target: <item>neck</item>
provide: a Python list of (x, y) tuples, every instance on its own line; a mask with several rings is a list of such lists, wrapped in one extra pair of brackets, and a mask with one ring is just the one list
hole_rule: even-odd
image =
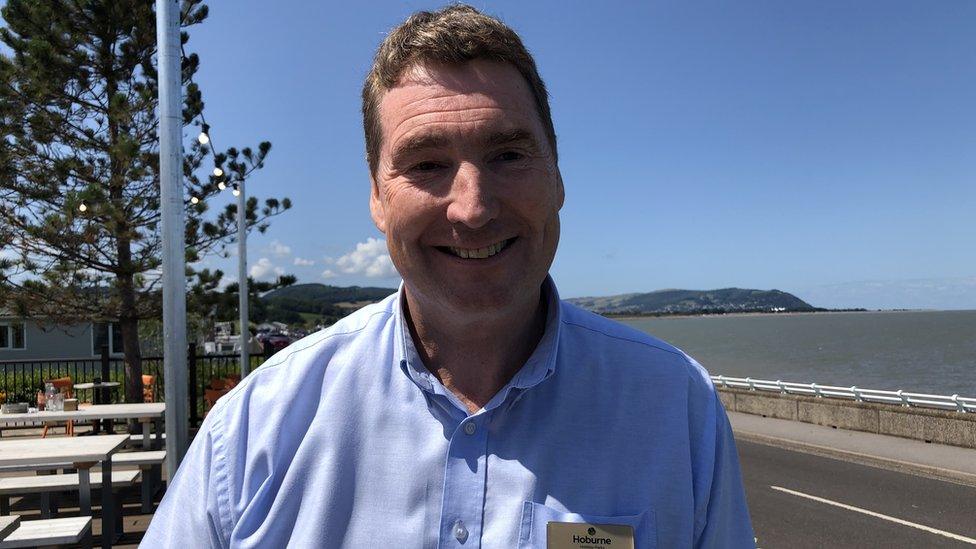
[(462, 312), (444, 309), (418, 299), (405, 287), (404, 311), (411, 335), (427, 369), (473, 413), (484, 407), (498, 391), (510, 381), (532, 354), (544, 332), (547, 312), (541, 289), (533, 296), (502, 311), (484, 312)]

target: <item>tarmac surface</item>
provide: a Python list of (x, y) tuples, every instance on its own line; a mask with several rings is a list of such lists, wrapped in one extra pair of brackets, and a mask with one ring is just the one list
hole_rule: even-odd
[(976, 470), (976, 451), (866, 433), (851, 432), (787, 421), (730, 413), (737, 440), (744, 481), (759, 548), (860, 547), (912, 548), (976, 546)]

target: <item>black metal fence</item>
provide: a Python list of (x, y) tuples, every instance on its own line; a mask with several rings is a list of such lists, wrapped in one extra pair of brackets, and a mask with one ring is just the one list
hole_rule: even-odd
[[(44, 381), (69, 376), (74, 384), (96, 381), (115, 381), (120, 383), (119, 389), (112, 391), (102, 390), (102, 402), (122, 402), (125, 389), (127, 376), (122, 357), (111, 357), (104, 346), (100, 357), (88, 358), (14, 360), (0, 360), (0, 391), (8, 402), (27, 402), (33, 405), (36, 401), (36, 393), (44, 388)], [(240, 357), (236, 354), (224, 354), (198, 355), (195, 344), (190, 344), (188, 349), (189, 411), (191, 426), (197, 426), (205, 412), (205, 391), (213, 379), (225, 378), (240, 372)], [(162, 357), (142, 357), (143, 374), (155, 376), (153, 385), (156, 400), (161, 401), (165, 398)], [(268, 356), (260, 354), (250, 357), (250, 370), (256, 369)], [(93, 398), (94, 395), (79, 394), (81, 398)]]

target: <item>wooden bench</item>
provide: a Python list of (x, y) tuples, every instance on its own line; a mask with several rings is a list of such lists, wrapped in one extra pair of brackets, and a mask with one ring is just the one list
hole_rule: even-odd
[[(41, 494), (41, 511), (44, 518), (50, 518), (52, 508), (50, 496), (51, 493), (77, 489), (80, 483), (79, 473), (59, 474), (9, 477), (0, 478), (0, 515), (10, 515), (10, 496), (37, 493)], [(112, 471), (112, 485), (122, 487), (134, 485), (140, 477), (141, 472), (136, 470)], [(92, 489), (101, 487), (102, 481), (101, 475), (96, 475), (89, 481)], [(121, 498), (118, 498), (118, 507), (121, 508)], [(121, 520), (117, 520), (117, 526), (121, 526)]]
[(15, 515), (13, 516), (0, 516), (0, 540), (4, 539), (8, 535), (19, 527), (20, 516)]
[(55, 471), (55, 470), (71, 468), (74, 465), (71, 463), (62, 463), (58, 464), (28, 465), (4, 466), (0, 468), (0, 474), (16, 472), (39, 471)]
[(165, 460), (166, 454), (166, 450), (156, 450), (152, 451), (144, 451), (124, 452), (113, 454), (112, 459), (113, 465), (129, 465), (142, 466), (161, 465)]
[[(19, 494), (53, 492), (71, 490), (78, 487), (80, 481), (78, 473), (65, 474), (39, 475), (0, 478), (0, 496), (19, 495)], [(139, 480), (140, 472), (132, 469), (127, 471), (112, 471), (112, 486), (130, 486)], [(100, 488), (102, 480), (101, 475), (96, 475), (91, 478), (91, 488)]]
[[(144, 451), (122, 452), (111, 455), (113, 464), (122, 465), (134, 465), (138, 466), (147, 465), (161, 465), (165, 460), (166, 450), (159, 450), (155, 451)], [(37, 465), (28, 465), (8, 466), (0, 467), (0, 473), (19, 472), (47, 470), (71, 469), (73, 464), (64, 463)], [(94, 467), (98, 470), (98, 465)]]
[[(156, 451), (140, 451), (117, 453), (112, 455), (113, 471), (117, 471), (114, 466), (137, 466), (142, 474), (141, 496), (142, 512), (147, 514), (152, 512), (152, 500), (157, 488), (161, 483), (159, 467), (165, 462), (166, 450), (158, 450)], [(49, 471), (68, 470), (72, 469), (73, 463), (61, 463), (59, 464), (31, 465), (10, 466), (0, 467), (0, 473), (35, 471)], [(2, 495), (0, 495), (0, 506), (3, 505)], [(97, 470), (98, 466), (92, 469)]]
[(155, 469), (162, 465), (166, 457), (166, 450), (159, 450), (155, 451), (142, 451), (117, 453), (112, 456), (113, 472), (116, 466), (138, 466), (142, 473), (141, 496), (142, 512), (146, 514), (152, 513), (152, 500), (158, 480)]
[(43, 546), (74, 544), (80, 544), (86, 548), (90, 548), (92, 541), (91, 537), (92, 517), (69, 517), (62, 518), (26, 521), (20, 522), (19, 527), (0, 540), (0, 549), (8, 549)]
[(0, 427), (0, 438), (3, 438), (4, 431), (11, 430), (17, 430), (38, 429), (43, 428), (43, 422), (37, 421), (25, 421), (21, 422), (17, 422), (12, 424), (8, 423)]
[[(144, 442), (142, 434), (133, 434), (129, 436), (129, 440), (125, 446), (129, 448), (134, 447), (139, 447), (141, 448)], [(150, 445), (155, 446), (158, 440), (166, 441), (166, 434), (162, 432), (160, 437), (156, 434), (158, 433), (150, 433)]]

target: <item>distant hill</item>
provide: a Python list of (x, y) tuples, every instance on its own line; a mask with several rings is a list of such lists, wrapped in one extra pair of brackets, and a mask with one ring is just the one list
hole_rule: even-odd
[(712, 290), (691, 290), (669, 289), (645, 293), (633, 293), (602, 297), (584, 297), (566, 300), (585, 309), (602, 314), (680, 314), (748, 312), (797, 311), (813, 311), (818, 309), (791, 294), (777, 290), (766, 290), (727, 288)]
[(356, 304), (379, 301), (395, 292), (394, 288), (364, 287), (353, 286), (347, 287), (339, 287), (316, 283), (309, 284), (298, 284), (278, 289), (261, 296), (260, 300), (273, 310), (300, 313), (307, 313), (319, 315), (342, 316), (340, 304), (352, 303)]

